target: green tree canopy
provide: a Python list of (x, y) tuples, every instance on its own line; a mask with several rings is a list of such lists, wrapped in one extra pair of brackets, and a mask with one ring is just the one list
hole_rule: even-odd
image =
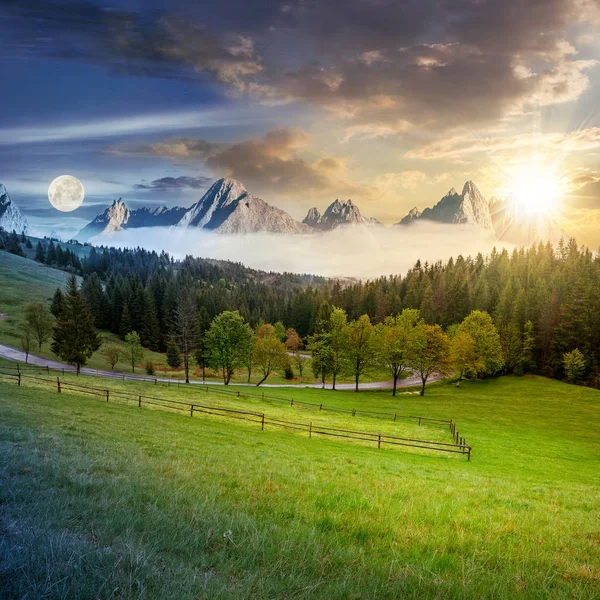
[(434, 374), (445, 375), (450, 372), (452, 363), (451, 356), (450, 339), (439, 325), (435, 325), (419, 324), (415, 329), (414, 336), (410, 347), (410, 351), (408, 359), (408, 364), (411, 369), (420, 376), (422, 382), (421, 395), (425, 395), (425, 389), (426, 383), (430, 376)]
[(210, 366), (221, 370), (224, 384), (228, 385), (236, 368), (244, 366), (252, 340), (252, 331), (238, 311), (225, 311), (214, 318), (207, 333), (206, 338), (207, 361)]
[(378, 324), (375, 328), (373, 341), (375, 350), (376, 361), (388, 367), (393, 379), (393, 395), (396, 396), (397, 382), (409, 369), (408, 360), (416, 326), (423, 322), (417, 309), (404, 309), (400, 315), (387, 317), (383, 323)]
[(127, 353), (132, 369), (132, 373), (136, 372), (135, 371), (135, 365), (144, 358), (144, 350), (142, 346), (139, 334), (135, 331), (132, 331), (125, 335), (125, 340), (127, 347)]
[(487, 312), (474, 310), (464, 319), (458, 328), (457, 333), (465, 333), (470, 335), (474, 342), (474, 356), (470, 365), (467, 365), (467, 374), (475, 377), (485, 375), (492, 375), (497, 373), (504, 367), (504, 361), (500, 337), (491, 317)]

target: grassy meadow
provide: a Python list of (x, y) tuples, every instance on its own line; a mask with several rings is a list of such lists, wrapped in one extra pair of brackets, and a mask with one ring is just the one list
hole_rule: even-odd
[[(432, 386), (424, 398), (407, 394), (394, 398), (387, 392), (337, 392), (309, 389), (277, 390), (277, 395), (332, 406), (454, 419), (473, 448), (472, 461), (454, 455), (376, 447), (297, 434), (218, 417), (195, 417), (63, 393), (0, 381), (0, 588), (6, 598), (212, 598), (470, 599), (557, 598), (589, 600), (600, 597), (600, 455), (599, 392), (540, 378), (505, 377), (481, 382)], [(209, 402), (279, 414), (288, 419), (319, 418), (338, 423), (353, 417), (313, 413), (266, 400), (228, 397), (185, 388), (79, 377), (80, 384), (96, 384), (181, 399), (199, 396)], [(355, 416), (356, 427), (371, 431), (394, 427), (396, 432), (415, 434), (417, 426)], [(441, 429), (421, 427), (430, 435), (449, 436)]]

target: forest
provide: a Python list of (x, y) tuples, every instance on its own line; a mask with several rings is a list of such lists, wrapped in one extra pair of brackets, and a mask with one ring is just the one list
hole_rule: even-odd
[(438, 324), (449, 335), (474, 310), (488, 312), (499, 335), (503, 353), (502, 373), (518, 372), (524, 344), (531, 345), (532, 364), (527, 371), (562, 379), (566, 377), (564, 355), (577, 349), (585, 361), (581, 379), (594, 386), (600, 383), (598, 368), (600, 350), (600, 257), (572, 239), (561, 241), (556, 247), (546, 244), (510, 251), (494, 249), (488, 256), (458, 257), (432, 264), (418, 262), (404, 275), (392, 275), (367, 281), (333, 280), (305, 275), (267, 273), (247, 268), (240, 264), (189, 257), (181, 260), (141, 249), (92, 248), (86, 256), (77, 257), (74, 252), (56, 252), (59, 245), (47, 240), (37, 242), (35, 260), (83, 275), (82, 292), (90, 307), (96, 326), (124, 336), (131, 331), (137, 331), (144, 347), (164, 352), (174, 336), (177, 309), (182, 293), (191, 298), (198, 318), (208, 323), (225, 311), (237, 311), (254, 330), (266, 323), (282, 323), (285, 329), (294, 328), (306, 346), (321, 329), (334, 307), (344, 310), (350, 323), (366, 314), (373, 326), (408, 309), (418, 309), (425, 324)]

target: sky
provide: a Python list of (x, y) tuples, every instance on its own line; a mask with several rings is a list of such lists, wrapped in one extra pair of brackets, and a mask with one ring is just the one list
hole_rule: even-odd
[[(322, 210), (334, 200), (351, 198), (365, 215), (392, 225), (414, 207), (433, 206), (452, 186), (460, 190), (466, 180), (473, 180), (486, 197), (511, 193), (524, 173), (550, 179), (561, 191), (560, 216), (567, 230), (591, 246), (600, 247), (600, 8), (599, 0), (271, 0), (77, 2), (48, 0), (0, 0), (0, 180), (31, 222), (76, 231), (115, 198), (122, 197), (132, 208), (157, 204), (189, 206), (220, 176), (240, 179), (250, 192), (302, 219), (312, 205)], [(47, 203), (48, 183), (63, 173), (79, 177), (86, 190), (85, 203), (73, 213), (58, 213)]]

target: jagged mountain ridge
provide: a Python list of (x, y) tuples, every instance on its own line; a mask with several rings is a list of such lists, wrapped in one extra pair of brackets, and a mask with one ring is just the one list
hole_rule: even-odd
[[(337, 199), (329, 205), (323, 214), (315, 207), (310, 209), (301, 224), (286, 212), (249, 193), (242, 183), (233, 179), (224, 178), (214, 182), (201, 199), (189, 208), (173, 207), (143, 208), (131, 211), (122, 199), (117, 200), (85, 227), (75, 237), (81, 241), (88, 241), (92, 238), (106, 233), (139, 227), (172, 226), (188, 229), (203, 229), (222, 234), (247, 234), (261, 232), (284, 234), (316, 233), (330, 231), (339, 227), (380, 224), (377, 220), (364, 217), (356, 204), (349, 200), (343, 202)], [(460, 194), (453, 188), (433, 206), (422, 211), (415, 207), (396, 225), (405, 226), (418, 222), (431, 221), (450, 225), (459, 224), (470, 225), (500, 240), (518, 244), (528, 244), (540, 241), (555, 241), (566, 235), (552, 218), (534, 223), (514, 209), (514, 202), (494, 199), (487, 201), (472, 181), (466, 181)]]
[(277, 233), (304, 233), (309, 230), (306, 226), (296, 221), (286, 212), (249, 193), (241, 183), (233, 179), (224, 178), (218, 180), (213, 184), (202, 198), (187, 211), (177, 225), (186, 228), (194, 227), (206, 229), (225, 234), (242, 234), (262, 232)]
[(0, 184), (0, 228), (1, 228), (8, 232), (16, 231), (18, 233), (28, 233), (28, 224), (27, 220), (22, 214), (17, 206), (11, 199), (6, 188), (3, 184)]
[(380, 224), (376, 219), (363, 217), (358, 207), (350, 199), (344, 202), (337, 199), (330, 204), (322, 215), (316, 207), (311, 208), (302, 222), (306, 225), (314, 229), (322, 231), (328, 231), (336, 228), (340, 226), (351, 225), (361, 225)]
[(188, 209), (177, 207), (171, 208), (160, 206), (151, 208), (145, 207), (131, 211), (123, 200), (120, 198), (116, 200), (77, 234), (76, 239), (82, 242), (88, 241), (95, 236), (133, 228), (159, 226), (169, 226), (177, 224)]
[(471, 224), (488, 231), (494, 230), (489, 204), (472, 181), (466, 181), (461, 194), (458, 194), (455, 188), (451, 188), (447, 194), (434, 206), (430, 208), (426, 208), (421, 212), (415, 207), (397, 224), (404, 225), (421, 220), (427, 220), (450, 224)]
[(224, 234), (241, 234), (263, 232), (292, 234), (309, 232), (310, 228), (296, 221), (286, 212), (249, 193), (241, 183), (232, 179), (223, 178), (215, 181), (199, 201), (188, 208), (174, 207), (143, 208), (131, 211), (120, 197), (75, 236), (80, 241), (88, 241), (94, 237), (121, 230), (143, 227), (164, 226), (205, 229)]

